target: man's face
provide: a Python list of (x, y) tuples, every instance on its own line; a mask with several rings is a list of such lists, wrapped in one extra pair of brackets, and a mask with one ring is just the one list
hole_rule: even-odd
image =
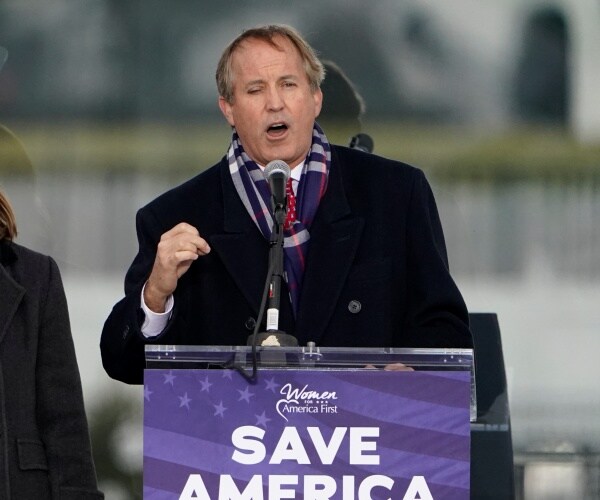
[(315, 93), (311, 89), (299, 53), (290, 41), (282, 37), (276, 37), (275, 41), (280, 48), (276, 48), (261, 40), (255, 39), (247, 39), (235, 50), (232, 59), (233, 98), (231, 104), (219, 97), (219, 106), (229, 124), (235, 127), (245, 150), (252, 160), (263, 166), (274, 160), (283, 160), (293, 168), (304, 160), (311, 146), (313, 124), (321, 109), (322, 94), (319, 88)]

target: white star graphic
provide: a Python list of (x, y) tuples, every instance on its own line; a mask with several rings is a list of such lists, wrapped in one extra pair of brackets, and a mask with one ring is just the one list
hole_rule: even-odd
[(201, 392), (206, 391), (206, 392), (210, 392), (210, 387), (213, 385), (210, 381), (209, 383), (208, 374), (205, 379), (199, 381), (202, 386)]
[(184, 406), (188, 409), (190, 409), (189, 404), (192, 400), (188, 397), (187, 391), (184, 395), (185, 396), (178, 396), (180, 400), (180, 408)]
[(165, 378), (164, 383), (165, 384), (170, 383), (173, 387), (174, 383), (174, 379), (177, 377), (174, 375), (173, 374), (170, 370), (168, 374), (163, 374), (164, 378)]
[(144, 386), (144, 398), (148, 401), (150, 401), (150, 395), (154, 392), (149, 389), (148, 385)]
[(271, 420), (270, 418), (266, 417), (265, 412), (264, 410), (261, 415), (255, 415), (256, 419), (256, 426), (260, 426), (261, 425), (266, 428), (267, 426), (267, 422)]
[(224, 407), (222, 401), (217, 405), (213, 405), (215, 409), (215, 411), (214, 416), (220, 415), (218, 416), (224, 417), (224, 413), (227, 409), (228, 408)]
[(277, 388), (281, 385), (276, 383), (275, 384), (274, 378), (269, 379), (271, 380), (265, 380), (266, 384), (266, 386), (265, 390), (270, 390), (274, 393), (276, 393)]
[(223, 369), (223, 378), (233, 379), (232, 378), (233, 370), (229, 369), (225, 369), (224, 371)]
[(248, 403), (250, 403), (250, 398), (254, 396), (254, 394), (249, 391), (249, 387), (247, 387), (243, 390), (239, 390), (238, 388), (238, 392), (240, 393), (240, 397), (238, 401), (240, 401), (244, 400)]

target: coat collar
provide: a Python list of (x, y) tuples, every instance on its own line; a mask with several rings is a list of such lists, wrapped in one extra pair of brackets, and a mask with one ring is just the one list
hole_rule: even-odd
[(10, 265), (17, 260), (17, 256), (13, 247), (13, 243), (9, 240), (4, 239), (0, 241), (0, 264), (4, 266)]
[(14, 315), (25, 293), (25, 288), (14, 280), (11, 268), (13, 263), (17, 261), (17, 255), (11, 242), (7, 240), (0, 241), (0, 242), (0, 289), (2, 297), (0, 301), (0, 342), (2, 342)]

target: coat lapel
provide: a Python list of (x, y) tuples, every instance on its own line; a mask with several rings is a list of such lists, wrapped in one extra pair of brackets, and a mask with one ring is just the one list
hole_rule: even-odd
[(338, 164), (334, 157), (330, 170), (327, 191), (320, 204), (317, 215), (311, 229), (311, 237), (306, 269), (303, 282), (297, 324), (297, 335), (302, 346), (309, 341), (314, 341), (318, 344), (334, 311), (358, 247), (364, 227), (364, 219), (352, 214), (346, 197)]
[(257, 314), (259, 309), (268, 266), (267, 258), (268, 254), (268, 244), (248, 214), (235, 189), (227, 164), (223, 162), (221, 168), (221, 184), (223, 193), (224, 225), (224, 233), (211, 236), (209, 243), (217, 253), (244, 296)]
[(6, 242), (1, 242), (2, 247), (0, 250), (0, 291), (2, 299), (0, 301), (0, 342), (2, 342), (15, 313), (25, 293), (25, 288), (16, 282), (9, 273), (8, 268), (4, 266), (8, 261), (7, 257), (11, 251), (10, 260), (12, 261), (16, 260), (13, 250), (7, 246)]
[[(318, 343), (334, 311), (358, 247), (364, 227), (364, 219), (352, 214), (345, 195), (339, 166), (334, 158), (331, 166), (326, 194), (322, 200), (310, 231), (311, 238), (296, 327), (299, 342), (304, 345), (311, 340)], [(209, 243), (216, 252), (248, 302), (257, 314), (260, 306), (268, 265), (268, 244), (246, 211), (235, 189), (226, 162), (221, 166), (221, 184), (223, 192), (224, 233), (211, 236)]]

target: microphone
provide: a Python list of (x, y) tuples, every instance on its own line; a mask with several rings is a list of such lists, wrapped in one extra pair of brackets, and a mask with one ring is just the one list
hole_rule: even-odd
[(374, 142), (372, 138), (368, 135), (363, 133), (359, 133), (351, 138), (349, 145), (350, 148), (360, 150), (368, 153), (372, 153), (374, 146)]
[(285, 215), (287, 208), (287, 204), (286, 183), (291, 174), (291, 169), (283, 160), (273, 160), (267, 164), (264, 170), (264, 175), (269, 184), (272, 196), (272, 207), (275, 218), (283, 213), (283, 220), (276, 220), (280, 225), (285, 219)]

